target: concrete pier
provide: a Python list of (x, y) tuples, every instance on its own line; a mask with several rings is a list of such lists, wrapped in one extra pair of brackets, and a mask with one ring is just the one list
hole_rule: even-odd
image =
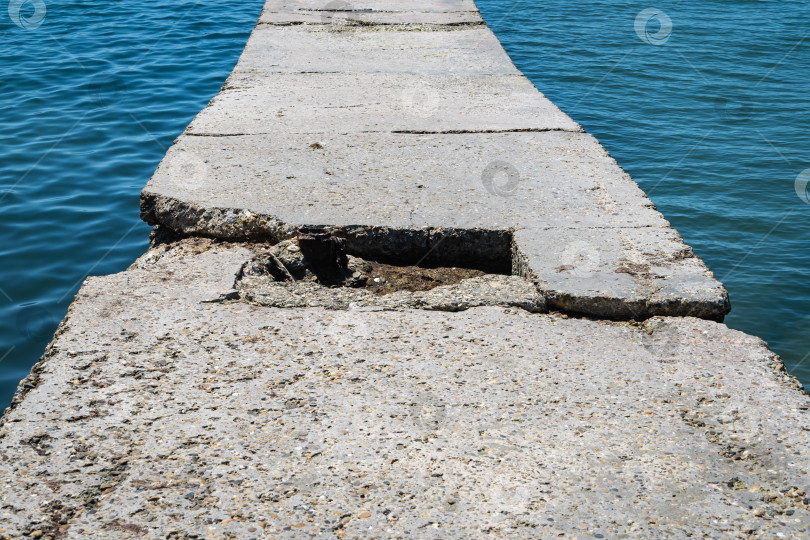
[[(178, 138), (141, 194), (142, 217), (156, 227), (151, 248), (126, 273), (87, 279), (42, 360), (23, 383), (0, 425), (0, 537), (84, 538), (513, 537), (523, 538), (802, 537), (810, 534), (809, 398), (762, 341), (721, 324), (730, 307), (727, 292), (643, 193), (597, 141), (547, 99), (516, 69), (470, 0), (360, 1), (269, 0), (238, 64), (221, 91)], [(429, 275), (414, 267), (440, 267)]]

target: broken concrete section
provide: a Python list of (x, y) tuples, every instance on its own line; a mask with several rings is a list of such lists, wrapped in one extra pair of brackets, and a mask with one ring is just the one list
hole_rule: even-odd
[(186, 241), (152, 250), (127, 272), (87, 280), (43, 360), (25, 382), (0, 427), (0, 536), (63, 538), (205, 537), (236, 538), (323, 536), (332, 538), (401, 537), (666, 537), (802, 537), (810, 528), (807, 428), (810, 402), (761, 341), (712, 322), (691, 318), (655, 318), (642, 325), (569, 319), (495, 305), (457, 312), (370, 308), (270, 308), (239, 299), (239, 275), (256, 254), (245, 247)]
[(142, 195), (143, 216), (149, 223), (160, 224), (186, 234), (204, 234), (232, 240), (258, 239), (283, 240), (307, 225), (331, 225), (345, 238), (351, 254), (409, 264), (424, 261), (434, 264), (474, 266), (476, 260), (501, 269), (519, 261), (513, 272), (536, 280), (558, 309), (602, 317), (638, 319), (656, 315), (686, 315), (721, 320), (729, 309), (727, 293), (638, 188), (589, 134), (548, 132), (544, 133), (297, 135), (182, 137), (170, 151)]
[[(422, 0), (405, 6), (385, 0), (323, 3), (293, 0), (269, 2), (229, 81), (169, 151), (142, 194), (142, 216), (149, 224), (166, 226), (182, 234), (204, 235), (231, 240), (279, 241), (293, 237), (302, 226), (329, 226), (345, 239), (350, 254), (397, 264), (457, 265), (509, 271), (533, 280), (554, 309), (600, 317), (642, 319), (657, 315), (689, 315), (721, 321), (730, 308), (726, 292), (640, 190), (597, 141), (541, 94), (514, 66), (489, 28), (475, 21), (479, 15), (471, 1)], [(600, 255), (598, 263), (578, 260), (583, 242)]]

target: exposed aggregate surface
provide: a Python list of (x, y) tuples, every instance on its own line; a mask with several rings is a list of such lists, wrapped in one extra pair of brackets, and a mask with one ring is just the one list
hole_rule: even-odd
[(476, 307), (458, 313), (420, 310), (269, 308), (233, 299), (238, 275), (253, 253), (239, 246), (186, 247), (146, 255), (126, 273), (88, 279), (44, 358), (26, 381), (0, 429), (0, 534), (74, 538), (183, 537), (245, 538), (490, 537), (675, 537), (804, 536), (808, 529), (808, 400), (761, 341), (712, 322), (691, 318), (654, 318), (642, 326), (533, 314), (518, 308)]

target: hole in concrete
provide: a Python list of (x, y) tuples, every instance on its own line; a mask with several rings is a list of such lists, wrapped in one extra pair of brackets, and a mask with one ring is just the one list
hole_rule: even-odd
[[(499, 306), (519, 308), (532, 313), (546, 313), (547, 309), (544, 297), (530, 281), (504, 273), (499, 275), (460, 265), (445, 266), (397, 265), (364, 259), (348, 253), (351, 239), (338, 237), (328, 231), (319, 228), (299, 229), (296, 233), (284, 235), (289, 239), (257, 239), (250, 242), (232, 242), (214, 238), (183, 235), (162, 227), (156, 227), (151, 238), (152, 253), (144, 264), (156, 262), (170, 252), (181, 258), (196, 255), (221, 246), (226, 249), (238, 248), (240, 267), (233, 284), (234, 291), (216, 301), (237, 301), (275, 308), (322, 308), (332, 310), (367, 308), (400, 310), (411, 309), (446, 311), (459, 311), (482, 306)], [(249, 250), (253, 255), (246, 261), (242, 250)], [(421, 260), (429, 260), (422, 253)]]
[(388, 253), (377, 253), (378, 257), (362, 257), (374, 253), (365, 245), (357, 246), (356, 237), (343, 238), (336, 235), (334, 229), (309, 227), (300, 229), (296, 237), (257, 251), (257, 258), (245, 268), (245, 275), (269, 275), (276, 282), (309, 282), (331, 287), (365, 288), (377, 295), (384, 295), (397, 291), (427, 291), (440, 286), (457, 284), (464, 280), (491, 274), (511, 274), (511, 254), (507, 245), (498, 247), (503, 252), (497, 258), (490, 252), (485, 256), (479, 250), (469, 254), (469, 246), (464, 246), (458, 237), (450, 236), (440, 239), (434, 247), (422, 246), (427, 252), (419, 256), (418, 264), (395, 264), (408, 259), (400, 253), (398, 257)]
[(398, 229), (363, 227), (339, 227), (334, 229), (334, 234), (344, 239), (346, 252), (353, 256), (393, 266), (431, 268), (447, 267), (479, 270), (486, 273), (508, 275), (512, 275), (512, 230), (462, 229)]

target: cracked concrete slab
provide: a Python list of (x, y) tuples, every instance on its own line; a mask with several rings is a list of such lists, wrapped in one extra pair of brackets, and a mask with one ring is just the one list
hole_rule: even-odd
[(642, 326), (565, 318), (500, 307), (479, 307), (460, 312), (297, 309), (268, 308), (220, 298), (232, 285), (249, 254), (243, 247), (202, 245), (149, 253), (125, 273), (87, 279), (42, 361), (35, 368), (0, 425), (0, 533), (1, 537), (122, 538), (197, 535), (223, 538), (327, 536), (357, 539), (382, 530), (390, 537), (513, 538), (595, 535), (638, 538), (704, 536), (802, 537), (810, 528), (807, 430), (810, 401), (762, 341), (712, 322), (693, 318), (655, 318)]
[(205, 135), (348, 133), (406, 131), (419, 132), (556, 130), (581, 131), (580, 127), (545, 97), (523, 75), (503, 76), (480, 75), (472, 76), (438, 76), (338, 73), (319, 74), (279, 73), (273, 74), (235, 73), (229, 80), (226, 86), (192, 122), (186, 130), (186, 134)]
[[(159, 227), (152, 248), (125, 273), (87, 279), (41, 360), (22, 384), (0, 421), (0, 538), (291, 538), (806, 537), (810, 534), (809, 398), (762, 341), (706, 319), (720, 319), (728, 309), (727, 293), (636, 185), (591, 136), (573, 131), (485, 133), (501, 123), (543, 122), (546, 103), (540, 94), (498, 108), (473, 89), (486, 75), (503, 74), (489, 89), (508, 88), (518, 73), (487, 28), (470, 28), (446, 22), (475, 8), (470, 0), (415, 0), (405, 7), (387, 0), (356, 0), (353, 10), (370, 9), (371, 25), (311, 22), (306, 11), (321, 4), (310, 0), (271, 0), (220, 100), (198, 119), (211, 135), (274, 122), (265, 136), (182, 136), (170, 150), (142, 195), (142, 217)], [(516, 276), (480, 276), (423, 292), (377, 296), (312, 283), (272, 283), (257, 263), (274, 253), (268, 242), (295, 236), (299, 225), (330, 225), (352, 254), (428, 264), (464, 260), (468, 269), (507, 266)], [(398, 105), (395, 80), (467, 81), (471, 102), (446, 94), (443, 122), (409, 122)], [(276, 122), (262, 110), (279, 84), (313, 71), (324, 103), (362, 106), (338, 120), (351, 125), (343, 132), (303, 83), (279, 99), (291, 118)], [(350, 71), (373, 80), (373, 94), (351, 103)], [(394, 133), (456, 127), (482, 133)], [(275, 13), (302, 25), (269, 25)], [(345, 3), (329, 2), (330, 13), (345, 15)]]
[[(182, 233), (208, 235), (235, 240), (288, 238), (303, 225), (331, 226), (346, 239), (353, 254), (401, 263), (460, 264), (465, 258), (499, 269), (517, 260), (556, 307), (597, 316), (631, 317), (631, 313), (693, 315), (719, 320), (729, 311), (727, 295), (698, 258), (671, 262), (666, 273), (616, 275), (614, 267), (597, 267), (598, 279), (590, 283), (556, 270), (576, 239), (567, 230), (586, 231), (610, 261), (647, 249), (645, 238), (661, 238), (666, 245), (658, 251), (677, 253), (687, 248), (645, 195), (597, 142), (541, 94), (514, 66), (493, 34), (486, 26), (418, 27), (418, 16), (474, 12), (469, 2), (425, 2), (402, 7), (382, 0), (327, 7), (311, 2), (268, 2), (264, 14), (304, 15), (345, 13), (406, 16), (413, 26), (308, 24), (257, 27), (227, 84), (173, 146), (142, 194), (142, 217), (151, 224), (162, 224)], [(658, 228), (649, 232), (630, 229)]]
[[(533, 133), (301, 135), (272, 135), (228, 137), (180, 137), (144, 190), (142, 204), (145, 220), (188, 234), (207, 234), (236, 240), (264, 235), (275, 240), (286, 238), (303, 225), (337, 226), (355, 253), (374, 258), (374, 247), (368, 243), (368, 227), (407, 232), (411, 243), (397, 244), (399, 262), (413, 264), (433, 252), (442, 239), (428, 240), (434, 230), (447, 228), (463, 238), (465, 231), (490, 230), (514, 235), (513, 252), (482, 249), (491, 245), (468, 240), (466, 254), (462, 246), (446, 252), (458, 258), (440, 261), (458, 265), (460, 259), (486, 257), (493, 262), (523, 254), (523, 275), (532, 276), (558, 309), (613, 318), (643, 318), (654, 315), (689, 315), (721, 320), (729, 310), (728, 294), (626, 174), (590, 134), (562, 132)], [(600, 262), (587, 274), (558, 270), (583, 241), (599, 251)], [(638, 262), (652, 267), (652, 272), (616, 272), (622, 260)], [(378, 234), (377, 246), (392, 243), (390, 235)], [(665, 270), (657, 261), (666, 260)]]

